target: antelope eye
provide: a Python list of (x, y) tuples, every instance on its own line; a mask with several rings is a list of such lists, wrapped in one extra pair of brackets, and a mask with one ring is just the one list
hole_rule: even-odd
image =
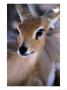
[(43, 29), (41, 29), (37, 31), (36, 35), (36, 39), (37, 41), (39, 37), (42, 36), (44, 30), (45, 31), (44, 29)]

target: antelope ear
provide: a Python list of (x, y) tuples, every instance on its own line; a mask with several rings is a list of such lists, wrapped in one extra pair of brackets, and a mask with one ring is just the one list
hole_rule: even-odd
[(56, 17), (60, 14), (60, 7), (58, 7), (51, 9), (47, 10), (43, 16), (44, 18), (46, 16), (50, 19), (52, 19)]
[(52, 9), (47, 11), (42, 17), (43, 17), (43, 19), (47, 17), (48, 19), (49, 24), (48, 22), (49, 26), (48, 24), (48, 30), (51, 28), (54, 30), (57, 23), (59, 19), (60, 21), (60, 8), (58, 6), (56, 9)]
[(51, 28), (55, 30), (56, 29), (57, 30), (58, 29), (59, 31), (60, 27), (60, 15), (59, 15), (54, 18), (49, 20), (50, 24), (49, 22), (49, 30)]
[(24, 4), (20, 5), (21, 4), (16, 4), (15, 6), (18, 13), (20, 17), (21, 23), (24, 19), (25, 18), (29, 15), (31, 15), (28, 9), (27, 8), (26, 4), (22, 5)]

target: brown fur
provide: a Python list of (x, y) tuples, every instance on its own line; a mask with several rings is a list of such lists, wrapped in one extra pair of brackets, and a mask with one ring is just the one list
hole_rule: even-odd
[(43, 37), (42, 37), (38, 40), (37, 41), (35, 37), (33, 40), (32, 36), (34, 32), (39, 26), (43, 26), (46, 31), (44, 32), (45, 34), (48, 30), (48, 19), (47, 17), (42, 19), (41, 18), (37, 18), (32, 16), (28, 16), (19, 24), (18, 29), (20, 31), (21, 37), (19, 36), (18, 38), (18, 42), (20, 46), (17, 47), (19, 48), (24, 42), (30, 50), (34, 50), (34, 53), (28, 56), (23, 56), (19, 54), (16, 52), (8, 52), (7, 70), (7, 85), (47, 85), (47, 81), (50, 73), (52, 69), (52, 67), (54, 63), (54, 61), (50, 60), (50, 59), (46, 53), (44, 49), (45, 41), (45, 37), (43, 33)]

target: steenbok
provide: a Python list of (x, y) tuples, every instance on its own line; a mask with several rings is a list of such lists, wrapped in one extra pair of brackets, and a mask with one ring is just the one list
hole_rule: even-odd
[(55, 77), (55, 67), (56, 61), (50, 61), (45, 52), (44, 45), (45, 47), (45, 40), (46, 34), (48, 31), (49, 26), (50, 22), (49, 18), (50, 16), (54, 18), (55, 18), (59, 15), (59, 11), (58, 13), (50, 13), (50, 15), (47, 14), (49, 14), (48, 12), (44, 15), (40, 17), (35, 16), (30, 13), (34, 11), (30, 10), (31, 7), (29, 5), (29, 9), (30, 11), (24, 10), (26, 9), (21, 6), (23, 5), (18, 5), (17, 3), (16, 7), (16, 11), (17, 9), (18, 14), (20, 17), (21, 22), (17, 25), (16, 26), (17, 31), (18, 29), (19, 35), (17, 38), (18, 47), (16, 52), (12, 52), (8, 51), (8, 55), (7, 68), (7, 85), (23, 85), (21, 86), (26, 85), (52, 85)]

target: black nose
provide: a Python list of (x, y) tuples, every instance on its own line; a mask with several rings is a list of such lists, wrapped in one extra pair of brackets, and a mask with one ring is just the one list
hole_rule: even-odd
[(25, 55), (26, 51), (27, 51), (27, 47), (23, 44), (19, 49), (19, 51), (21, 55)]

